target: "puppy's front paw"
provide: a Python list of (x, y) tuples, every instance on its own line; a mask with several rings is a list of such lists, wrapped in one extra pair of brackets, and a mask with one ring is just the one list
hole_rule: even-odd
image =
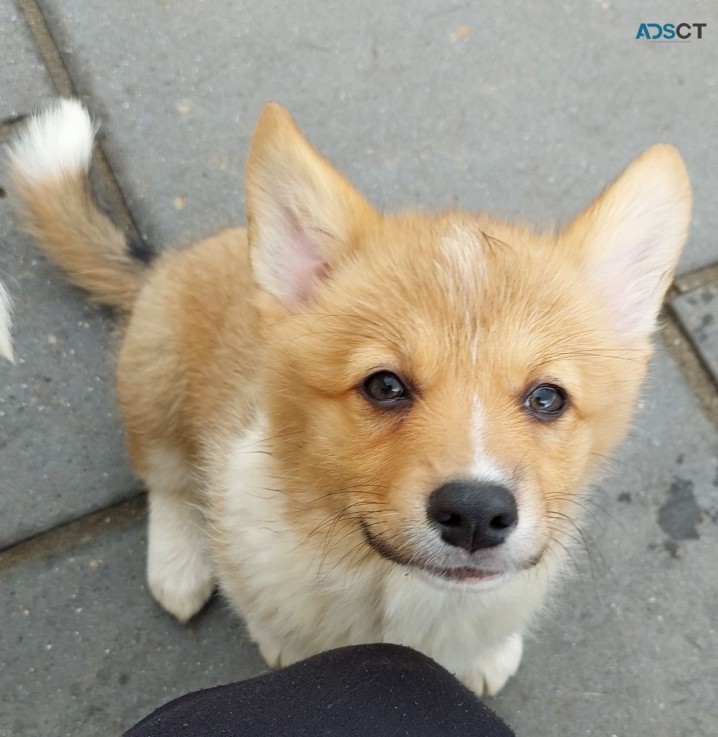
[(214, 586), (212, 565), (207, 551), (202, 516), (198, 508), (180, 494), (149, 493), (149, 515), (147, 577), (149, 588), (159, 604), (181, 622), (185, 622), (198, 613), (210, 597)]
[(475, 662), (474, 667), (469, 673), (459, 676), (461, 681), (478, 696), (488, 695), (492, 696), (497, 694), (517, 671), (521, 661), (523, 650), (523, 637), (519, 634), (514, 634), (498, 646), (484, 653)]
[(212, 568), (202, 544), (200, 540), (172, 535), (151, 535), (148, 550), (147, 577), (149, 587), (154, 597), (161, 606), (181, 622), (186, 622), (201, 610), (210, 597), (214, 586)]
[(214, 587), (211, 568), (198, 562), (193, 562), (185, 566), (174, 561), (160, 560), (150, 557), (148, 564), (148, 585), (154, 597), (162, 607), (184, 624), (201, 610), (211, 596)]
[(313, 655), (316, 651), (306, 651), (300, 650), (287, 643), (283, 643), (278, 640), (264, 634), (258, 635), (256, 632), (252, 633), (250, 627), (250, 636), (257, 646), (263, 659), (270, 668), (275, 669), (283, 668)]
[(268, 666), (273, 669), (280, 669), (284, 664), (282, 660), (281, 648), (278, 642), (265, 638), (255, 640), (262, 657)]

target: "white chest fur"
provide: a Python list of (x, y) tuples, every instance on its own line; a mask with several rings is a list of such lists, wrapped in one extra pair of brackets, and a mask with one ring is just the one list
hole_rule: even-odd
[(542, 603), (550, 580), (547, 571), (525, 573), (490, 591), (476, 592), (425, 580), (421, 573), (373, 556), (357, 567), (333, 556), (327, 535), (302, 535), (289, 523), (281, 482), (272, 471), (273, 461), (265, 446), (261, 424), (222, 453), (217, 453), (209, 473), (208, 495), (209, 519), (216, 575), (225, 594), (245, 618), (250, 633), (270, 665), (284, 665), (330, 648), (369, 642), (392, 642), (412, 646), (438, 661), (478, 691), (497, 691), (482, 673), (475, 677), (487, 657), (494, 658), (512, 642), (510, 663), (504, 664), (498, 689), (515, 670), (520, 658), (520, 635)]

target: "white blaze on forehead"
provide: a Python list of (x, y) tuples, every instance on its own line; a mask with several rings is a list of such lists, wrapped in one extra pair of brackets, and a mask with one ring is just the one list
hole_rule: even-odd
[(437, 263), (437, 271), (443, 287), (450, 294), (460, 293), (471, 300), (476, 300), (478, 296), (478, 285), (484, 274), (483, 264), (484, 260), (483, 245), (481, 240), (474, 234), (455, 224), (452, 229), (450, 234), (441, 238), (441, 247), (442, 261)]
[(477, 394), (473, 396), (470, 432), (472, 443), (472, 465), (469, 471), (470, 478), (480, 482), (489, 482), (507, 484), (510, 480), (510, 475), (505, 472), (495, 460), (488, 455), (485, 446), (485, 441), (489, 431), (487, 417)]
[(475, 365), (478, 361), (480, 341), (477, 331), (471, 336), (470, 343), (470, 352), (472, 361)]

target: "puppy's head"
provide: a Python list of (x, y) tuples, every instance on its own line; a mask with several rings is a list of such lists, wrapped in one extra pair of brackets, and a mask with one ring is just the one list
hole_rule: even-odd
[(297, 525), (341, 532), (332, 543), (411, 566), (435, 581), (482, 588), (537, 564), (554, 545), (563, 545), (575, 522), (576, 498), (596, 466), (623, 436), (646, 369), (655, 320), (687, 234), (691, 198), (687, 174), (679, 154), (670, 146), (655, 146), (642, 155), (586, 210), (561, 232), (543, 235), (481, 215), (458, 213), (386, 216), (378, 213), (308, 144), (283, 108), (272, 104), (263, 110), (253, 142), (247, 176), (249, 235), (266, 347), (264, 397), (276, 457)]

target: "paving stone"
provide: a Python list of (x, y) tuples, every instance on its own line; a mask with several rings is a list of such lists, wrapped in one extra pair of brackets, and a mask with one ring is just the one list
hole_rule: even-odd
[(143, 232), (155, 243), (184, 242), (242, 219), (242, 179), (249, 137), (262, 102), (274, 99), (286, 104), (315, 143), (381, 207), (478, 208), (552, 227), (580, 211), (638, 152), (659, 141), (675, 142), (685, 155), (695, 186), (696, 205), (692, 237), (680, 267), (683, 272), (718, 260), (713, 236), (718, 228), (718, 210), (713, 205), (718, 153), (710, 135), (718, 112), (718, 45), (709, 37), (718, 26), (718, 4), (686, 0), (677, 14), (688, 22), (708, 22), (705, 39), (677, 45), (634, 39), (641, 20), (678, 21), (675, 1), (652, 2), (650, 12), (607, 0), (590, 3), (456, 3), (452, 0), (401, 0), (390, 4), (359, 0), (332, 11), (320, 0), (291, 5), (265, 1), (176, 3), (128, 0), (112, 8), (79, 0), (40, 0), (73, 77), (103, 122), (105, 146)]
[[(2, 471), (2, 514), (0, 518), (0, 548), (138, 493), (138, 486), (124, 457), (123, 442), (114, 399), (114, 321), (102, 309), (87, 304), (82, 293), (66, 285), (57, 268), (47, 262), (27, 237), (20, 235), (8, 199), (0, 199), (0, 273), (15, 300), (15, 340), (16, 366), (0, 360), (0, 467)], [(4, 169), (0, 168), (0, 187), (4, 182)]]
[[(123, 459), (122, 442), (112, 396), (112, 321), (100, 310), (86, 304), (80, 294), (65, 285), (54, 267), (50, 266), (26, 238), (20, 234), (7, 197), (0, 198), (0, 274), (15, 298), (17, 366), (0, 361), (0, 466), (2, 470), (3, 513), (0, 517), (0, 548), (136, 493), (137, 484)], [(8, 120), (33, 110), (42, 100), (55, 93), (21, 15), (12, 0), (0, 0), (0, 47), (2, 51), (0, 120)], [(5, 158), (0, 156), (0, 196), (8, 189)], [(0, 143), (7, 138), (10, 129), (0, 127)]]
[[(671, 359), (659, 355), (635, 430), (614, 463), (612, 475), (592, 496), (588, 559), (577, 554), (578, 573), (568, 578), (533, 640), (529, 641), (522, 670), (499, 697), (490, 701), (515, 728), (519, 737), (630, 735), (634, 737), (713, 737), (718, 731), (718, 637), (715, 613), (718, 609), (718, 583), (713, 566), (718, 556), (718, 435), (699, 412)], [(262, 672), (263, 666), (237, 618), (216, 602), (189, 627), (180, 626), (153, 604), (144, 584), (144, 528), (136, 522), (107, 531), (65, 553), (18, 564), (0, 577), (0, 595), (4, 601), (3, 646), (4, 669), (0, 670), (4, 707), (0, 707), (0, 737), (46, 734), (77, 737), (116, 734), (165, 701), (187, 691), (247, 677)]]
[(62, 737), (90, 737), (118, 735), (159, 705), (188, 691), (253, 676), (264, 668), (258, 655), (248, 641), (240, 620), (218, 601), (188, 626), (180, 625), (155, 605), (144, 584), (145, 525), (136, 521), (123, 528), (111, 530), (61, 555), (27, 562), (0, 577), (3, 612), (0, 724), (0, 737), (34, 737), (41, 734)]
[(0, 121), (4, 121), (34, 109), (45, 98), (53, 94), (54, 89), (23, 19), (13, 0), (0, 0), (0, 49), (2, 49), (2, 66), (0, 70), (0, 80), (2, 84), (2, 94), (0, 98)]
[(715, 381), (718, 382), (718, 285), (713, 285), (686, 293), (673, 300), (672, 304), (682, 322), (692, 337), (694, 345), (711, 372)]

